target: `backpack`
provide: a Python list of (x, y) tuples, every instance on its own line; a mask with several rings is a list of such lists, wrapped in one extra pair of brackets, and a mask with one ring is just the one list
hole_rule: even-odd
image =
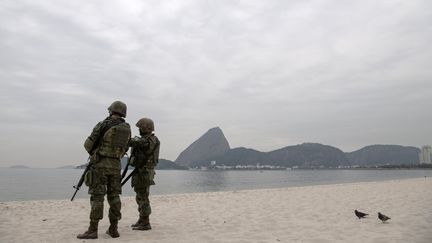
[(131, 132), (129, 124), (125, 122), (118, 124), (111, 127), (106, 131), (101, 140), (101, 143), (98, 149), (98, 154), (102, 156), (121, 159), (124, 155), (128, 148), (128, 144), (131, 134)]

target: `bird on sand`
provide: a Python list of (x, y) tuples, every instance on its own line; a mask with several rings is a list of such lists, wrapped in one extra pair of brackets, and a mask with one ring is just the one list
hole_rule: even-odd
[(360, 219), (366, 217), (368, 214), (361, 212), (357, 210), (354, 211), (356, 216)]
[(391, 218), (379, 212), (378, 213), (378, 217), (384, 224), (387, 220), (391, 219)]

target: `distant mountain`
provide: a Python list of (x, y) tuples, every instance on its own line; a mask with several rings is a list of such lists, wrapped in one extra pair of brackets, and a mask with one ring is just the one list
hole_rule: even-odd
[(419, 157), (420, 149), (413, 147), (409, 146), (391, 145), (371, 145), (363, 148), (354, 152), (346, 153), (348, 159), (352, 165), (358, 165), (362, 166), (367, 165), (381, 165), (388, 164), (392, 165), (399, 164), (419, 164)]
[(65, 166), (58, 167), (55, 169), (74, 169), (77, 167), (73, 165), (69, 165)]
[(183, 151), (182, 151), (178, 157), (175, 161), (175, 163), (184, 166), (190, 166), (194, 165), (199, 164), (204, 161), (207, 161), (216, 157), (223, 155), (230, 150), (229, 144), (222, 131), (219, 127), (215, 127), (210, 129), (203, 135), (195, 141)]
[(345, 153), (338, 148), (317, 143), (305, 143), (293, 146), (289, 146), (269, 152), (261, 152), (253, 149), (241, 147), (232, 149), (229, 148), (229, 144), (220, 128), (216, 127), (211, 129), (195, 141), (182, 152), (174, 162), (178, 164), (190, 167), (209, 166), (212, 160), (218, 165), (234, 166), (239, 165), (267, 165), (288, 167), (292, 167), (296, 166), (306, 168), (349, 166), (357, 165), (361, 166), (414, 164), (419, 164), (419, 149), (415, 147), (411, 147), (395, 145), (371, 145), (350, 153)]
[(236, 165), (254, 165), (258, 164), (263, 165), (269, 165), (289, 167), (297, 166), (310, 168), (323, 166), (326, 167), (336, 167), (340, 165), (345, 166), (350, 164), (344, 152), (337, 148), (316, 143), (305, 143), (299, 145), (284, 147), (284, 148), (269, 152), (262, 152), (255, 150), (241, 147), (232, 149), (228, 151), (223, 155), (217, 156), (200, 161), (196, 161), (190, 165), (193, 166), (209, 166), (211, 161), (215, 161), (217, 165), (235, 166)]
[(268, 153), (269, 159), (269, 164), (290, 167), (296, 166), (303, 167), (318, 167), (322, 166), (327, 167), (336, 167), (340, 165), (345, 166), (349, 165), (349, 161), (343, 151), (335, 147), (324, 145), (317, 143), (303, 143), (303, 144), (292, 146), (288, 146)]
[[(173, 162), (168, 160), (160, 159), (156, 169), (186, 169), (190, 167), (210, 166), (212, 161), (216, 161), (216, 165), (234, 166), (239, 165), (264, 165), (284, 167), (317, 168), (333, 168), (341, 166), (352, 166), (407, 165), (407, 166), (419, 164), (419, 156), (420, 149), (415, 147), (394, 145), (375, 145), (367, 146), (354, 152), (346, 153), (335, 147), (316, 143), (305, 143), (292, 146), (288, 146), (269, 152), (263, 152), (249, 148), (240, 147), (231, 149), (227, 140), (219, 126), (209, 130), (181, 152), (177, 159)], [(122, 158), (122, 168), (126, 163), (128, 158)], [(76, 168), (85, 168), (84, 164)]]
[(156, 167), (157, 170), (188, 170), (188, 168), (177, 164), (172, 161), (164, 159), (159, 159), (159, 162), (157, 166)]
[(85, 169), (87, 165), (87, 162), (86, 164), (82, 164), (75, 167), (75, 169)]
[(194, 162), (191, 166), (208, 166), (211, 161), (216, 161), (219, 166), (223, 164), (227, 166), (244, 165), (253, 165), (265, 163), (268, 157), (266, 153), (255, 150), (242, 147), (238, 147), (240, 148), (235, 148), (228, 151), (222, 155), (213, 157), (206, 160)]
[(15, 166), (11, 166), (8, 168), (21, 169), (29, 169), (30, 167), (23, 165), (13, 165)]
[[(159, 162), (157, 166), (156, 167), (157, 170), (187, 170), (188, 168), (177, 164), (172, 161), (164, 159), (159, 159)], [(129, 158), (125, 157), (121, 159), (121, 168), (124, 169), (127, 163), (128, 159)], [(80, 169), (84, 169), (87, 165), (88, 164), (83, 164), (72, 168)], [(134, 168), (135, 167), (129, 166), (128, 169), (130, 170)]]
[[(159, 159), (159, 162), (157, 166), (156, 165), (156, 170), (187, 170), (188, 168), (177, 164), (172, 161), (164, 159)], [(121, 165), (122, 169), (124, 169), (127, 163), (127, 158), (123, 158), (121, 161)], [(129, 166), (128, 169), (130, 170), (134, 168), (135, 167)]]

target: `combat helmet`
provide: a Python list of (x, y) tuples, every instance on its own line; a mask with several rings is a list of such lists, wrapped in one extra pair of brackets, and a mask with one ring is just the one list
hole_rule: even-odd
[(127, 109), (127, 108), (126, 104), (120, 101), (114, 101), (108, 108), (109, 113), (111, 114), (115, 113), (121, 115), (122, 117), (126, 117)]
[(137, 127), (144, 133), (150, 133), (154, 131), (154, 124), (153, 120), (152, 120), (148, 118), (141, 118), (136, 124)]

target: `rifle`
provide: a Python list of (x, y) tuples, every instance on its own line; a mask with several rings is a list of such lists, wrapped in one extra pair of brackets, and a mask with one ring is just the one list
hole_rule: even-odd
[[(121, 186), (122, 186), (135, 174), (136, 174), (139, 169), (140, 168), (135, 167), (133, 171), (121, 182)], [(124, 174), (126, 174), (125, 172)]]
[[(140, 167), (137, 167), (139, 166), (135, 164), (135, 167), (133, 171), (121, 182), (121, 186), (123, 186), (133, 175), (137, 173)], [(159, 146), (160, 145), (159, 140), (156, 144), (156, 145), (151, 152), (152, 153), (147, 154), (146, 157), (152, 154)], [(123, 173), (124, 175), (122, 175), (122, 180), (124, 176), (125, 174), (126, 176), (127, 171), (126, 169)], [(131, 153), (131, 158), (133, 157), (132, 154), (132, 150)], [(126, 167), (127, 169), (127, 166)]]
[(82, 185), (84, 181), (86, 173), (88, 172), (91, 166), (90, 160), (90, 156), (87, 161), (87, 165), (81, 177), (80, 178), (79, 182), (75, 185), (72, 187), (76, 189), (71, 199), (72, 202), (78, 191)]
[(133, 148), (131, 148), (131, 152), (130, 155), (131, 153), (130, 157), (128, 157), (127, 163), (122, 173), (121, 180), (124, 180), (122, 179), (126, 176), (128, 169), (128, 168), (130, 164), (130, 162), (133, 156)]

